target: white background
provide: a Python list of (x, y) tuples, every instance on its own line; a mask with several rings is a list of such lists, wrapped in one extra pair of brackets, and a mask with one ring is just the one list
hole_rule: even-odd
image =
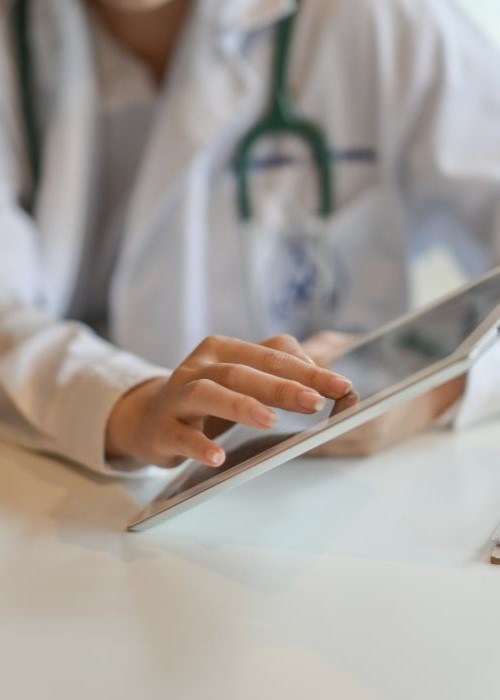
[[(463, 282), (462, 274), (453, 260), (446, 251), (439, 249), (434, 249), (427, 252), (416, 264), (413, 269), (413, 277), (412, 282), (414, 303), (419, 306), (428, 302), (458, 286)], [(500, 0), (455, 0), (463, 9), (492, 40), (500, 47)]]
[(500, 0), (456, 0), (474, 19), (478, 21), (482, 28), (500, 44)]

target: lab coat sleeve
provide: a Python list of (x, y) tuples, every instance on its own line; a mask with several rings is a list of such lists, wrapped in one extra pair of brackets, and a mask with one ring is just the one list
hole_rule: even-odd
[(167, 375), (164, 369), (151, 365), (132, 355), (121, 351), (96, 336), (87, 328), (75, 322), (56, 322), (40, 310), (11, 298), (4, 289), (0, 293), (0, 436), (31, 449), (62, 457), (104, 474), (115, 475), (131, 471), (138, 466), (131, 462), (114, 463), (105, 460), (105, 431), (108, 418), (115, 403), (130, 389), (152, 378)]
[(0, 205), (0, 436), (32, 449), (63, 457), (101, 473), (116, 474), (136, 466), (131, 463), (113, 464), (105, 460), (105, 430), (109, 414), (119, 398), (132, 388), (152, 378), (167, 375), (166, 370), (150, 364), (107, 343), (81, 324), (54, 319), (42, 308), (42, 290), (36, 246), (36, 232), (30, 219), (4, 196)]
[(0, 436), (30, 449), (62, 457), (101, 473), (116, 475), (120, 471), (129, 472), (138, 465), (131, 463), (113, 464), (105, 459), (105, 432), (108, 418), (115, 403), (132, 388), (150, 379), (169, 374), (165, 369), (152, 365), (107, 343), (81, 324), (52, 317), (44, 303), (44, 283), (39, 247), (40, 234), (33, 219), (20, 208), (18, 201), (26, 183), (26, 160), (19, 116), (18, 95), (11, 57), (4, 49), (8, 42), (4, 17), (0, 16), (1, 39), (0, 44)]
[(116, 402), (132, 388), (150, 379), (169, 374), (164, 369), (150, 364), (107, 343), (81, 324), (55, 319), (43, 308), (43, 285), (36, 243), (37, 235), (33, 222), (8, 195), (6, 184), (15, 182), (15, 173), (6, 174), (7, 152), (4, 139), (4, 148), (0, 147), (0, 197), (0, 436), (27, 448), (67, 459), (101, 473), (115, 476), (134, 473), (139, 466), (132, 462), (110, 462), (105, 459), (105, 431), (109, 415)]
[(62, 457), (101, 473), (111, 475), (130, 474), (138, 470), (139, 465), (132, 461), (107, 461), (105, 457), (105, 432), (108, 419), (114, 405), (129, 390), (153, 378), (168, 376), (168, 371), (118, 349), (100, 338), (82, 324), (55, 319), (43, 309), (35, 243), (36, 233), (28, 217), (13, 205), (2, 201), (0, 208), (0, 436), (30, 449)]
[[(500, 264), (500, 50), (450, 1), (387, 0), (392, 11), (385, 16), (386, 22), (395, 22), (391, 34), (394, 38), (392, 49), (379, 44), (380, 88), (382, 110), (380, 139), (387, 163), (394, 174), (396, 188), (400, 189), (407, 213), (409, 246), (414, 255), (427, 246), (442, 246), (453, 255), (466, 277), (472, 278)], [(477, 421), (500, 415), (500, 342), (478, 360), (469, 374), (465, 395), (457, 405), (453, 425), (460, 428)]]
[(139, 466), (132, 462), (113, 463), (105, 460), (105, 432), (108, 418), (115, 403), (129, 390), (150, 379), (169, 375), (166, 370), (146, 362), (107, 343), (82, 324), (54, 319), (43, 307), (43, 284), (36, 244), (37, 232), (32, 221), (6, 193), (5, 183), (15, 181), (11, 173), (6, 179), (5, 162), (0, 156), (4, 172), (0, 176), (0, 436), (30, 449), (59, 456), (105, 474), (130, 473)]

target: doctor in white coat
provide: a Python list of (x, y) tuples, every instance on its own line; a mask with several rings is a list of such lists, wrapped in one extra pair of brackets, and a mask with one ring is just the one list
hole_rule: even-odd
[[(2, 5), (0, 54), (0, 434), (30, 448), (50, 452), (106, 474), (151, 463), (171, 467), (189, 455), (216, 466), (224, 462), (224, 452), (210, 439), (209, 416), (267, 427), (275, 421), (270, 405), (311, 412), (321, 407), (322, 396), (340, 396), (349, 390), (349, 383), (310, 363), (338, 350), (336, 337), (319, 332), (363, 333), (400, 314), (408, 308), (408, 271), (412, 256), (429, 243), (447, 245), (470, 277), (500, 263), (500, 55), (448, 0), (306, 0), (302, 2), (294, 39), (289, 79), (300, 111), (324, 129), (335, 165), (336, 209), (327, 222), (314, 219), (315, 167), (294, 142), (270, 143), (255, 155), (252, 183), (255, 211), (252, 224), (242, 227), (238, 219), (233, 157), (242, 136), (267, 109), (276, 24), (296, 8), (292, 0), (32, 0), (30, 24), (36, 76), (34, 88), (41, 153), (41, 176), (32, 213), (19, 204), (29, 185), (30, 172), (7, 2)], [(469, 375), (330, 445), (329, 454), (359, 454), (384, 446), (429, 425), (454, 405), (457, 425), (500, 410), (500, 354), (495, 347)]]

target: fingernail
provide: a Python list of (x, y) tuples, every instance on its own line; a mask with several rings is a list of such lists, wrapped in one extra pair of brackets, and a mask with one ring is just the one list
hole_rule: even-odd
[(352, 389), (353, 385), (351, 381), (346, 379), (342, 377), (337, 377), (332, 379), (330, 383), (331, 388), (332, 392), (337, 393), (343, 396), (348, 393)]
[(312, 365), (316, 366), (317, 363), (308, 355), (305, 355), (304, 358), (306, 362)]
[(221, 466), (225, 460), (225, 453), (221, 450), (212, 450), (207, 453), (207, 460), (210, 465), (217, 467)]
[(271, 428), (275, 426), (278, 420), (278, 416), (271, 410), (265, 407), (257, 407), (253, 412), (252, 417), (255, 422), (260, 426), (266, 428)]
[(299, 394), (298, 399), (299, 405), (303, 408), (309, 410), (316, 411), (320, 411), (324, 408), (326, 404), (326, 400), (320, 395), (315, 392), (309, 391), (304, 391)]

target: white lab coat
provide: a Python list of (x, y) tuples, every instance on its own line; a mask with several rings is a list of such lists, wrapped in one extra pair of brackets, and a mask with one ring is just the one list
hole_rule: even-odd
[[(110, 471), (104, 457), (104, 426), (114, 403), (128, 389), (175, 366), (204, 336), (215, 333), (256, 339), (246, 278), (252, 278), (253, 261), (244, 260), (231, 159), (241, 134), (266, 110), (274, 24), (289, 12), (294, 0), (199, 0), (178, 49), (127, 214), (123, 242), (111, 284), (109, 344), (78, 323), (65, 320), (75, 286), (83, 245), (92, 223), (94, 175), (99, 166), (99, 144), (96, 126), (97, 82), (88, 17), (80, 0), (44, 0), (36, 5), (38, 91), (44, 139), (43, 177), (34, 219), (22, 212), (17, 203), (26, 174), (15, 81), (5, 36), (0, 47), (0, 433), (33, 449), (60, 455), (98, 471)], [(337, 210), (323, 228), (322, 258), (331, 262), (333, 286), (308, 331), (330, 328), (359, 331), (372, 328), (403, 312), (408, 306), (408, 267), (412, 256), (429, 242), (448, 245), (471, 277), (500, 262), (500, 93), (496, 88), (500, 71), (500, 55), (447, 0), (305, 0), (294, 40), (291, 82), (301, 112), (320, 123), (339, 159), (336, 168)], [(295, 223), (298, 212), (314, 203), (315, 170), (301, 157), (290, 158), (285, 143), (284, 158), (262, 168), (253, 190), (257, 205), (255, 230), (275, 236)], [(500, 380), (496, 355), (485, 370), (472, 373), (461, 414), (468, 417), (500, 409)], [(298, 330), (284, 310), (269, 326), (269, 330)], [(272, 278), (273, 261), (258, 259), (264, 285)]]

